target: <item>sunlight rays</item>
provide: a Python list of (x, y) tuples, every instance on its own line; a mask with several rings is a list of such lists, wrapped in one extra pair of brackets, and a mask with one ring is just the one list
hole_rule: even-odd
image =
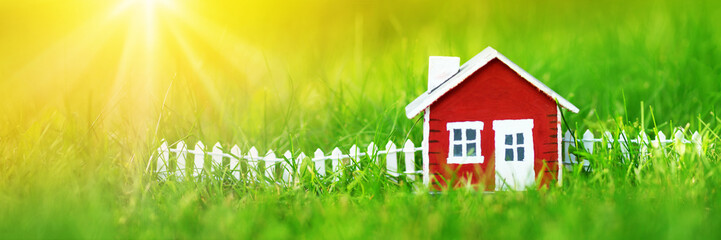
[(182, 24), (183, 30), (190, 31), (194, 33), (202, 39), (215, 52), (223, 57), (219, 60), (227, 62), (235, 69), (241, 71), (249, 82), (258, 81), (266, 71), (257, 71), (265, 67), (264, 53), (258, 48), (250, 45), (234, 34), (228, 32), (228, 29), (209, 21), (205, 18), (180, 6), (176, 6), (173, 10), (173, 19), (174, 23)]
[[(182, 79), (189, 79), (190, 90), (199, 93), (211, 103), (211, 107), (219, 111), (225, 108), (227, 99), (222, 98), (228, 91), (223, 82), (229, 80), (234, 89), (250, 89), (266, 83), (258, 80), (267, 78), (267, 58), (260, 49), (249, 44), (229, 29), (208, 19), (194, 10), (170, 0), (123, 0), (104, 7), (84, 24), (22, 64), (20, 69), (13, 72), (1, 92), (7, 92), (6, 97), (31, 100), (39, 107), (48, 106), (55, 108), (62, 104), (71, 109), (83, 102), (91, 109), (96, 105), (93, 119), (101, 124), (106, 120), (130, 126), (136, 130), (146, 127), (158, 115), (153, 112), (161, 109), (161, 100), (173, 76), (182, 74)], [(25, 100), (18, 100), (16, 104), (20, 107)]]
[[(265, 72), (259, 70), (266, 67), (262, 51), (246, 43), (228, 31), (200, 16), (177, 5), (172, 12), (163, 23), (170, 31), (173, 39), (180, 49), (184, 61), (188, 63), (203, 89), (216, 109), (222, 109), (225, 104), (220, 97), (217, 75), (209, 74), (209, 65), (215, 66), (228, 64), (229, 71), (243, 76), (236, 76), (234, 82), (243, 85), (261, 79)], [(202, 56), (211, 53), (220, 59), (208, 59)], [(196, 36), (206, 49), (198, 47), (198, 40), (190, 41)]]
[(201, 85), (204, 89), (215, 107), (220, 107), (224, 105), (218, 93), (218, 89), (212, 77), (203, 68), (203, 62), (201, 58), (191, 46), (187, 38), (188, 37), (181, 32), (176, 25), (169, 25), (170, 30), (173, 35), (173, 37), (177, 42), (184, 57), (184, 59), (190, 66), (193, 72), (200, 81)]
[[(156, 20), (160, 5), (171, 6), (163, 1), (144, 2), (140, 1), (124, 1), (108, 9), (105, 14), (99, 14), (42, 51), (11, 74), (5, 87), (0, 90), (7, 99), (14, 99), (18, 109), (32, 110), (31, 106), (44, 108), (49, 105), (55, 108), (61, 103), (72, 110), (75, 101), (82, 101), (94, 96), (93, 103), (86, 103), (92, 105), (100, 105), (100, 115), (111, 115), (132, 123), (135, 129), (142, 126), (142, 116), (150, 115), (154, 102), (150, 99), (161, 94), (155, 93), (159, 83), (158, 78), (162, 59), (158, 58), (159, 35)], [(132, 111), (136, 114), (126, 114)]]
[[(127, 34), (122, 47), (122, 51), (113, 82), (110, 88), (110, 95), (103, 109), (104, 112), (115, 108), (121, 102), (128, 97), (126, 93), (128, 89), (134, 85), (132, 79), (136, 78), (133, 74), (133, 61), (136, 57), (134, 51), (140, 44), (138, 40), (137, 32), (130, 31)], [(136, 106), (134, 102), (132, 106)], [(142, 104), (140, 107), (142, 111)]]

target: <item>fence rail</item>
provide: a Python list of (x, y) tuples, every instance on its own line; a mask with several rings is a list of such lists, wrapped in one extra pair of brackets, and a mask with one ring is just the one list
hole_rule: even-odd
[[(261, 175), (288, 183), (294, 181), (293, 177), (299, 175), (303, 161), (310, 161), (312, 169), (321, 177), (327, 177), (331, 173), (338, 172), (343, 161), (351, 159), (356, 161), (361, 157), (368, 157), (377, 163), (381, 160), (385, 160), (386, 173), (390, 176), (397, 177), (405, 176), (411, 181), (415, 181), (422, 171), (416, 169), (416, 152), (422, 151), (423, 147), (417, 147), (412, 141), (408, 140), (400, 148), (390, 140), (381, 151), (372, 141), (364, 150), (354, 145), (345, 152), (336, 147), (328, 154), (317, 148), (313, 155), (302, 153), (294, 155), (288, 150), (279, 158), (274, 151), (270, 150), (261, 156), (254, 146), (244, 153), (236, 144), (226, 152), (220, 143), (215, 143), (209, 152), (203, 142), (197, 142), (192, 150), (182, 140), (176, 143), (172, 149), (165, 140), (152, 156), (146, 168), (150, 169), (155, 158), (154, 171), (162, 179), (172, 176), (182, 177), (187, 172), (191, 172), (193, 177), (198, 177), (205, 171), (220, 169), (229, 171), (234, 178), (239, 179), (245, 175), (252, 179), (257, 179)], [(600, 138), (596, 138), (592, 132), (587, 129), (581, 137), (574, 137), (570, 131), (566, 131), (562, 139), (562, 151), (561, 156), (563, 164), (569, 169), (574, 165), (579, 163), (588, 168), (591, 163), (586, 159), (579, 159), (570, 149), (580, 147), (587, 152), (592, 154), (600, 148), (610, 149), (619, 148), (622, 155), (622, 161), (636, 157), (641, 160), (645, 160), (654, 153), (666, 154), (672, 151), (681, 154), (685, 153), (689, 144), (693, 145), (693, 152), (699, 155), (703, 154), (703, 138), (697, 131), (693, 133), (690, 140), (686, 139), (682, 129), (673, 132), (670, 139), (662, 132), (657, 132), (656, 138), (652, 140), (644, 133), (632, 137), (623, 132), (617, 135), (607, 131), (602, 134)], [(241, 168), (241, 162), (245, 162), (248, 166), (245, 172)], [(265, 171), (261, 171), (259, 164), (263, 163)], [(330, 170), (326, 166), (330, 160)], [(400, 172), (399, 163), (404, 169)], [(189, 164), (192, 169), (186, 169)]]

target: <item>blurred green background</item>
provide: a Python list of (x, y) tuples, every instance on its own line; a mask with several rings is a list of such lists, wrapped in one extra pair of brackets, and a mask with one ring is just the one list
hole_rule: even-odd
[[(212, 211), (236, 211), (261, 206), (271, 208), (246, 217), (257, 220), (267, 215), (281, 219), (306, 216), (299, 201), (309, 201), (317, 212), (329, 203), (351, 201), (349, 212), (371, 222), (382, 216), (364, 215), (362, 209), (381, 212), (394, 206), (407, 212), (436, 200), (403, 195), (413, 190), (386, 190), (384, 194), (400, 192), (402, 201), (371, 200), (378, 192), (358, 194), (356, 190), (339, 191), (341, 195), (288, 195), (260, 190), (236, 195), (189, 186), (154, 189), (141, 172), (160, 139), (240, 145), (244, 150), (256, 145), (260, 151), (294, 149), (310, 153), (316, 148), (329, 149), (391, 140), (422, 139), (421, 126), (405, 118), (403, 107), (426, 89), (428, 55), (457, 56), (464, 62), (490, 45), (580, 108), (580, 114), (565, 114), (571, 128), (599, 130), (625, 128), (634, 132), (657, 128), (666, 132), (682, 125), (703, 132), (710, 140), (717, 136), (719, 119), (714, 113), (721, 102), (721, 30), (721, 1), (427, 1), (229, 1), (169, 0), (62, 0), (0, 1), (0, 187), (0, 225), (17, 236), (93, 238), (115, 236), (192, 238), (217, 221), (197, 222), (202, 216), (226, 216)], [(652, 218), (629, 219), (623, 216), (637, 207), (641, 213), (652, 213), (647, 201), (635, 200), (616, 206), (618, 199), (647, 195), (660, 197), (668, 186), (604, 195), (604, 191), (628, 183), (621, 179), (597, 182), (589, 190), (557, 189), (555, 197), (571, 195), (606, 207), (589, 209), (593, 216), (606, 213), (639, 225)], [(489, 200), (473, 194), (469, 204), (501, 207), (510, 211), (534, 211), (532, 206), (549, 200), (558, 212), (538, 212), (540, 218), (558, 222), (532, 236), (568, 236), (563, 224), (585, 221), (565, 206), (573, 200), (555, 202), (535, 193), (526, 196), (506, 196)], [(692, 196), (658, 204), (670, 208), (656, 217), (678, 218), (688, 224), (676, 237), (688, 237), (701, 224), (695, 220), (717, 217), (714, 198), (698, 197), (717, 190), (704, 184)], [(468, 205), (450, 203), (430, 212), (417, 212), (428, 222), (451, 218), (469, 219), (464, 210)], [(300, 225), (314, 229), (330, 224), (322, 219), (347, 219), (338, 205), (326, 215), (311, 217)], [(691, 180), (697, 173), (711, 185), (715, 170), (697, 170), (683, 174)], [(520, 221), (505, 211), (483, 215), (491, 220)], [(408, 229), (422, 238), (454, 230)], [(694, 210), (685, 213), (670, 203), (687, 201)], [(194, 227), (198, 229), (173, 236), (170, 229)], [(249, 220), (228, 219), (218, 221), (234, 226)], [(627, 227), (622, 224), (610, 232), (624, 236)], [(168, 213), (188, 214), (187, 218), (166, 219)], [(453, 236), (478, 237), (472, 229), (455, 229), (470, 234)], [(275, 210), (265, 204), (290, 206), (288, 211)], [(272, 233), (277, 228), (256, 226), (261, 233)], [(688, 185), (681, 184), (672, 188), (687, 194)], [(489, 229), (484, 236), (508, 236)], [(304, 232), (302, 227), (282, 230), (291, 233)], [(174, 213), (169, 206), (175, 206), (188, 212)], [(651, 234), (669, 223), (647, 229)], [(329, 238), (334, 236), (309, 234), (301, 236)], [(586, 228), (608, 223), (591, 221)], [(260, 237), (257, 232), (236, 237)], [(453, 195), (439, 202), (463, 198)], [(419, 217), (406, 215), (400, 222)], [(94, 228), (86, 230), (87, 219)]]

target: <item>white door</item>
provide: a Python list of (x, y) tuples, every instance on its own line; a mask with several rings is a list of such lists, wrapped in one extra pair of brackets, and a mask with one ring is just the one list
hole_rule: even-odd
[(534, 164), (534, 151), (532, 130), (533, 128), (533, 119), (524, 119), (520, 120), (499, 120), (493, 121), (493, 129), (495, 132), (495, 180), (496, 190), (514, 190), (521, 191), (534, 184), (535, 179)]

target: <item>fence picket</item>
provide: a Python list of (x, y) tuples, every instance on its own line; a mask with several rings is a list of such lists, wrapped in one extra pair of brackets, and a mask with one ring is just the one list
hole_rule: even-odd
[(165, 179), (166, 178), (168, 174), (169, 164), (170, 161), (168, 143), (164, 140), (160, 140), (162, 141), (161, 145), (158, 149), (159, 156), (156, 162), (156, 172), (161, 179)]
[(325, 156), (322, 150), (318, 148), (314, 153), (314, 157), (313, 160), (315, 167), (317, 173), (321, 176), (325, 176), (326, 174), (325, 160)]
[(307, 158), (306, 154), (302, 152), (301, 152), (297, 158), (295, 160), (295, 165), (293, 173), (293, 178), (294, 182), (297, 178), (299, 180), (301, 176), (301, 170), (303, 162), (303, 160)]
[(223, 153), (221, 144), (218, 141), (213, 147), (211, 152), (211, 156), (212, 162), (211, 169), (219, 169), (217, 170), (223, 169)]
[(657, 145), (662, 148), (665, 148), (666, 146), (667, 137), (666, 136), (663, 132), (659, 131), (657, 137), (657, 141), (661, 144)]
[(389, 174), (395, 177), (399, 176), (397, 164), (397, 149), (395, 144), (391, 141), (389, 141), (386, 145), (386, 167), (388, 174)]
[(250, 178), (250, 179), (255, 180), (259, 172), (258, 165), (260, 159), (258, 150), (253, 146), (249, 149), (247, 161), (248, 165), (248, 171)]
[(275, 167), (276, 167), (279, 160), (277, 158), (273, 150), (268, 150), (263, 160), (264, 162), (265, 173), (265, 177), (271, 179), (276, 179), (275, 176)]
[(663, 132), (659, 131), (657, 134), (656, 139), (652, 141), (652, 146), (654, 149), (654, 155), (660, 156), (665, 155), (665, 150), (666, 142), (667, 140), (665, 135)]
[(361, 154), (360, 149), (354, 144), (349, 150), (349, 157), (353, 160), (351, 161), (359, 162), (360, 159), (359, 158)]
[(378, 149), (374, 142), (370, 142), (370, 143), (367, 148), (367, 155), (371, 162), (372, 163), (377, 163), (377, 159)]
[(242, 153), (240, 149), (237, 145), (234, 145), (231, 149), (230, 154), (231, 152), (232, 157), (229, 158), (229, 168), (232, 174), (236, 180), (240, 180), (241, 173), (240, 158), (242, 158)]
[(639, 158), (642, 163), (647, 161), (648, 157), (648, 153), (649, 139), (647, 134), (643, 131), (641, 131), (638, 137), (639, 149)]
[(622, 155), (622, 162), (625, 162), (625, 160), (630, 160), (630, 146), (631, 142), (628, 137), (624, 129), (621, 133), (619, 136), (618, 140)]
[(282, 178), (284, 182), (289, 184), (291, 181), (291, 173), (292, 175), (291, 167), (289, 163), (293, 161), (294, 157), (293, 159), (292, 153), (288, 150), (283, 155), (285, 159), (281, 161), (280, 165), (282, 173)]
[(331, 155), (332, 172), (335, 173), (337, 173), (337, 180), (342, 174), (343, 173), (339, 171), (340, 169), (340, 165), (342, 158), (342, 154), (341, 150), (337, 147), (332, 150)]
[(685, 152), (686, 147), (684, 143), (684, 135), (682, 130), (676, 130), (673, 135), (673, 139), (674, 149), (678, 154), (683, 155)]
[(187, 171), (186, 166), (186, 161), (187, 147), (184, 141), (180, 140), (176, 145), (176, 152), (177, 156), (176, 165), (176, 176), (181, 178), (186, 176)]
[(582, 139), (584, 146), (584, 148), (587, 152), (592, 154), (594, 149), (594, 141), (595, 141), (593, 133), (589, 130), (586, 130), (584, 134), (583, 135), (583, 139)]
[(193, 176), (195, 177), (199, 177), (203, 171), (204, 167), (205, 157), (205, 148), (204, 144), (200, 141), (198, 141), (195, 146), (194, 155), (194, 163)]
[(700, 135), (698, 131), (695, 131), (692, 136), (691, 141), (693, 143), (695, 150), (696, 154), (699, 156), (703, 156), (702, 136)]
[[(564, 134), (563, 141), (563, 159), (565, 164), (575, 164), (576, 162), (575, 156), (573, 157), (571, 156), (570, 151), (570, 146), (573, 144), (575, 147), (575, 143), (573, 143), (573, 139), (571, 137), (571, 133), (568, 129)], [(567, 168), (570, 170), (573, 167), (569, 165)]]
[[(583, 135), (583, 140), (582, 138), (584, 149), (590, 154), (592, 154), (594, 150), (595, 142), (594, 136), (592, 132), (590, 130), (586, 130), (586, 131)], [(583, 163), (583, 167), (587, 169), (590, 167), (590, 161), (587, 159), (585, 159), (581, 162)]]
[(405, 163), (405, 173), (408, 178), (414, 182), (416, 178), (415, 173), (415, 147), (412, 141), (410, 139), (405, 142), (403, 149), (404, 154), (405, 153), (404, 159)]

